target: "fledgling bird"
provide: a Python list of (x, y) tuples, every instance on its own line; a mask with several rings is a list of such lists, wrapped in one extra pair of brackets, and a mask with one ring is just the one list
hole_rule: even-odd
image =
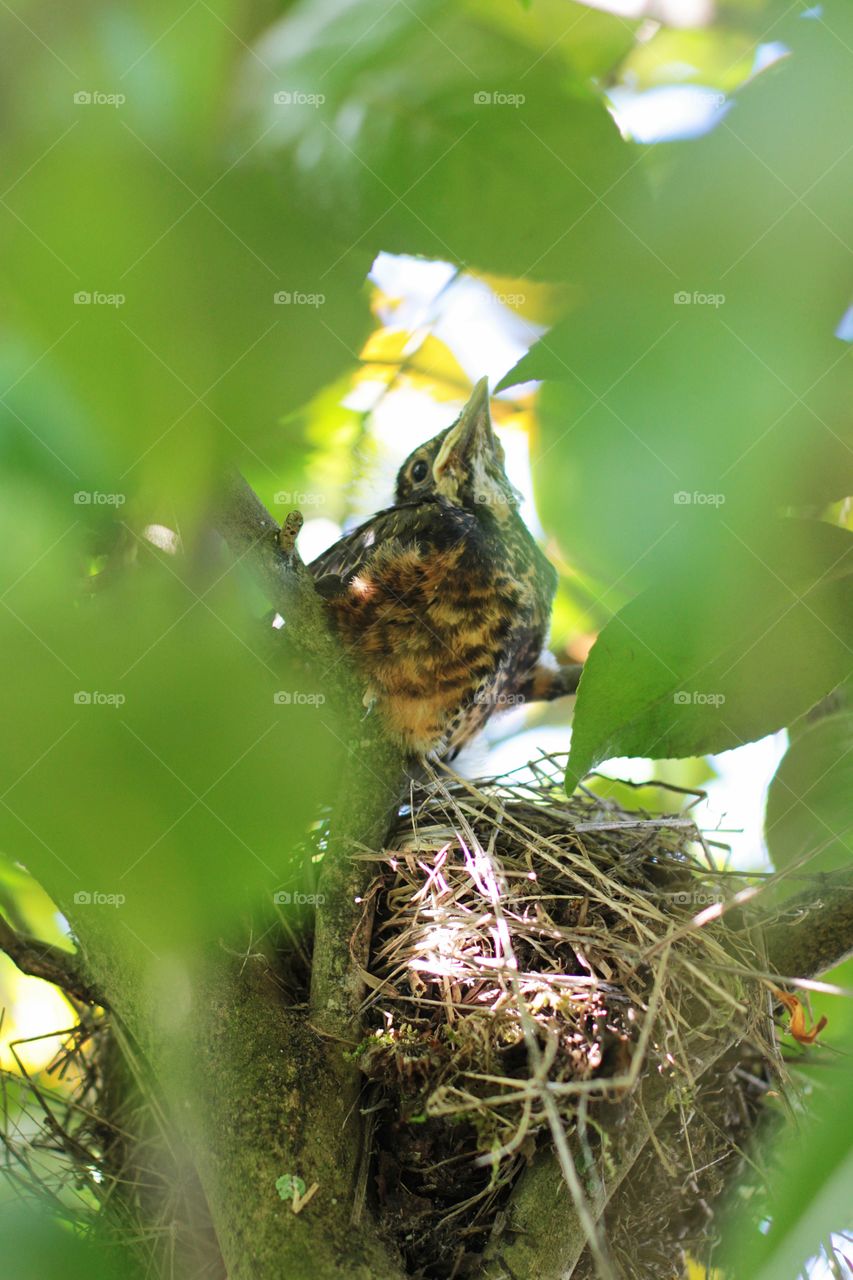
[(504, 451), (490, 424), (488, 381), (482, 378), (456, 422), (411, 453), (398, 472), (394, 502), (335, 543), (309, 565), (336, 631), (367, 680), (366, 704), (376, 705), (392, 735), (408, 753), (453, 757), (495, 711), (524, 701), (550, 699), (576, 691), (579, 667), (560, 667), (545, 647), (557, 575), (517, 513), (519, 496), (506, 477)]

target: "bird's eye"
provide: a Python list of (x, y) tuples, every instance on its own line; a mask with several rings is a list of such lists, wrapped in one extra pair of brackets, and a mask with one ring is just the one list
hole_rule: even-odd
[(425, 459), (419, 459), (413, 465), (411, 471), (411, 478), (416, 483), (420, 483), (424, 481), (429, 473), (429, 464)]

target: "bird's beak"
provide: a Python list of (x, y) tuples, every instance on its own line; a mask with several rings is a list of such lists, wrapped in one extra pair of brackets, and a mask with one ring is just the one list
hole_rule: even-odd
[(438, 478), (455, 462), (463, 464), (479, 454), (496, 454), (496, 440), (490, 420), (488, 379), (484, 377), (476, 385), (457, 422), (449, 432), (443, 443), (434, 463), (434, 473)]

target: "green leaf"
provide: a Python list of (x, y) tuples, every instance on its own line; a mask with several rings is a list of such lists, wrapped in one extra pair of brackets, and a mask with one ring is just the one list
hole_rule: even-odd
[(769, 1213), (771, 1220), (769, 1230), (761, 1232), (747, 1214), (733, 1233), (728, 1233), (725, 1251), (726, 1271), (738, 1280), (795, 1280), (807, 1259), (816, 1254), (832, 1232), (845, 1231), (849, 1226), (850, 1187), (853, 1182), (853, 1153), (850, 1146), (850, 1135), (853, 1130), (853, 1074), (849, 1065), (853, 1041), (848, 1034), (839, 1062), (820, 1071), (821, 1093), (813, 1093), (808, 1115), (803, 1116), (796, 1136), (786, 1130), (777, 1140), (770, 1181)]
[(275, 1183), (275, 1187), (279, 1195), (282, 1200), (290, 1201), (294, 1200), (295, 1195), (304, 1196), (306, 1191), (306, 1183), (299, 1175), (286, 1174), (279, 1177)]
[(542, 439), (534, 465), (544, 524), (576, 565), (607, 581), (653, 568), (659, 539), (666, 539), (676, 492), (764, 520), (784, 504), (823, 503), (853, 490), (853, 427), (849, 389), (852, 350), (834, 333), (850, 302), (851, 282), (845, 192), (853, 181), (847, 122), (853, 113), (853, 87), (847, 47), (853, 44), (853, 18), (847, 5), (826, 5), (826, 22), (796, 20), (789, 35), (794, 54), (739, 91), (722, 123), (706, 138), (647, 149), (643, 166), (656, 178), (653, 198), (631, 175), (611, 193), (595, 219), (586, 253), (571, 263), (572, 309), (556, 328), (537, 343), (501, 385), (543, 378), (556, 384), (542, 395)]
[[(520, 11), (509, 22), (496, 6), (423, 0), (389, 7), (384, 0), (303, 0), (260, 42), (246, 66), (247, 140), (264, 133), (263, 147), (272, 148), (283, 179), (329, 231), (347, 242), (395, 252), (418, 253), (514, 275), (548, 278), (565, 272), (583, 253), (598, 200), (626, 171), (634, 157), (590, 82), (590, 47), (580, 70), (571, 63), (572, 41), (555, 41), (552, 26)], [(632, 30), (615, 19), (579, 12), (574, 18), (578, 29), (607, 27), (611, 37), (595, 49), (599, 72), (632, 40)], [(564, 21), (561, 6), (550, 5), (556, 23)]]
[(853, 856), (853, 817), (850, 812), (853, 793), (853, 711), (840, 711), (808, 725), (792, 743), (779, 765), (768, 791), (765, 818), (765, 836), (772, 861), (778, 869), (784, 869), (811, 853), (806, 869), (809, 873), (829, 871), (848, 864)]
[(85, 1238), (59, 1217), (40, 1209), (22, 1205), (11, 1193), (0, 1207), (0, 1230), (3, 1236), (4, 1266), (6, 1273), (18, 1280), (43, 1280), (61, 1276), (65, 1280), (141, 1280), (143, 1272), (129, 1248), (115, 1233), (109, 1239), (107, 1231), (95, 1231)]
[[(166, 556), (129, 535), (137, 569), (123, 582), (69, 606), (69, 585), (79, 575), (83, 540), (70, 512), (15, 508), (7, 485), (1, 507), (8, 588), (0, 615), (0, 644), (15, 679), (7, 682), (5, 709), (16, 730), (0, 740), (0, 769), (7, 781), (0, 813), (0, 843), (9, 857), (25, 865), (63, 905), (72, 903), (96, 925), (110, 930), (155, 968), (234, 927), (247, 912), (273, 913), (275, 893), (312, 890), (304, 834), (332, 793), (344, 737), (317, 684), (279, 655), (275, 635), (257, 620), (247, 619), (237, 570), (225, 560), (200, 578), (185, 558)], [(295, 907), (285, 906), (294, 929), (300, 924)]]
[(570, 791), (587, 771), (605, 759), (623, 755), (661, 758), (698, 755), (732, 748), (781, 728), (810, 707), (847, 676), (853, 665), (853, 653), (848, 642), (853, 631), (853, 536), (835, 526), (789, 520), (778, 522), (747, 542), (735, 529), (725, 525), (690, 567), (663, 574), (607, 624), (590, 653), (579, 688), (566, 784)]
[[(288, 437), (276, 421), (354, 362), (372, 323), (364, 283), (372, 257), (328, 236), (306, 206), (298, 209), (250, 145), (234, 143), (232, 66), (245, 49), (234, 31), (236, 4), (217, 2), (191, 8), (176, 26), (169, 6), (132, 4), (119, 14), (106, 3), (89, 4), (73, 23), (53, 18), (45, 4), (31, 5), (30, 23), (38, 30), (50, 21), (50, 47), (36, 39), (0, 47), (0, 68), (10, 94), (35, 106), (17, 114), (0, 142), (0, 162), (9, 187), (0, 213), (4, 319), (18, 337), (4, 355), (2, 374), (9, 411), (3, 430), (52, 461), (73, 488), (127, 489), (152, 471), (156, 482), (201, 472), (223, 454), (271, 470)], [(124, 99), (115, 105), (75, 101), (97, 90)]]

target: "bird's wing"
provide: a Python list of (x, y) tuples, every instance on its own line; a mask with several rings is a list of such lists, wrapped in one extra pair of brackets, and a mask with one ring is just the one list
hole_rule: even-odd
[(412, 541), (416, 536), (414, 529), (424, 522), (418, 519), (418, 508), (436, 507), (434, 518), (440, 518), (438, 504), (420, 502), (397, 505), (381, 511), (340, 539), (307, 566), (316, 580), (328, 577), (339, 579), (343, 585), (348, 583), (370, 560), (377, 546), (393, 539), (399, 539), (404, 545)]

